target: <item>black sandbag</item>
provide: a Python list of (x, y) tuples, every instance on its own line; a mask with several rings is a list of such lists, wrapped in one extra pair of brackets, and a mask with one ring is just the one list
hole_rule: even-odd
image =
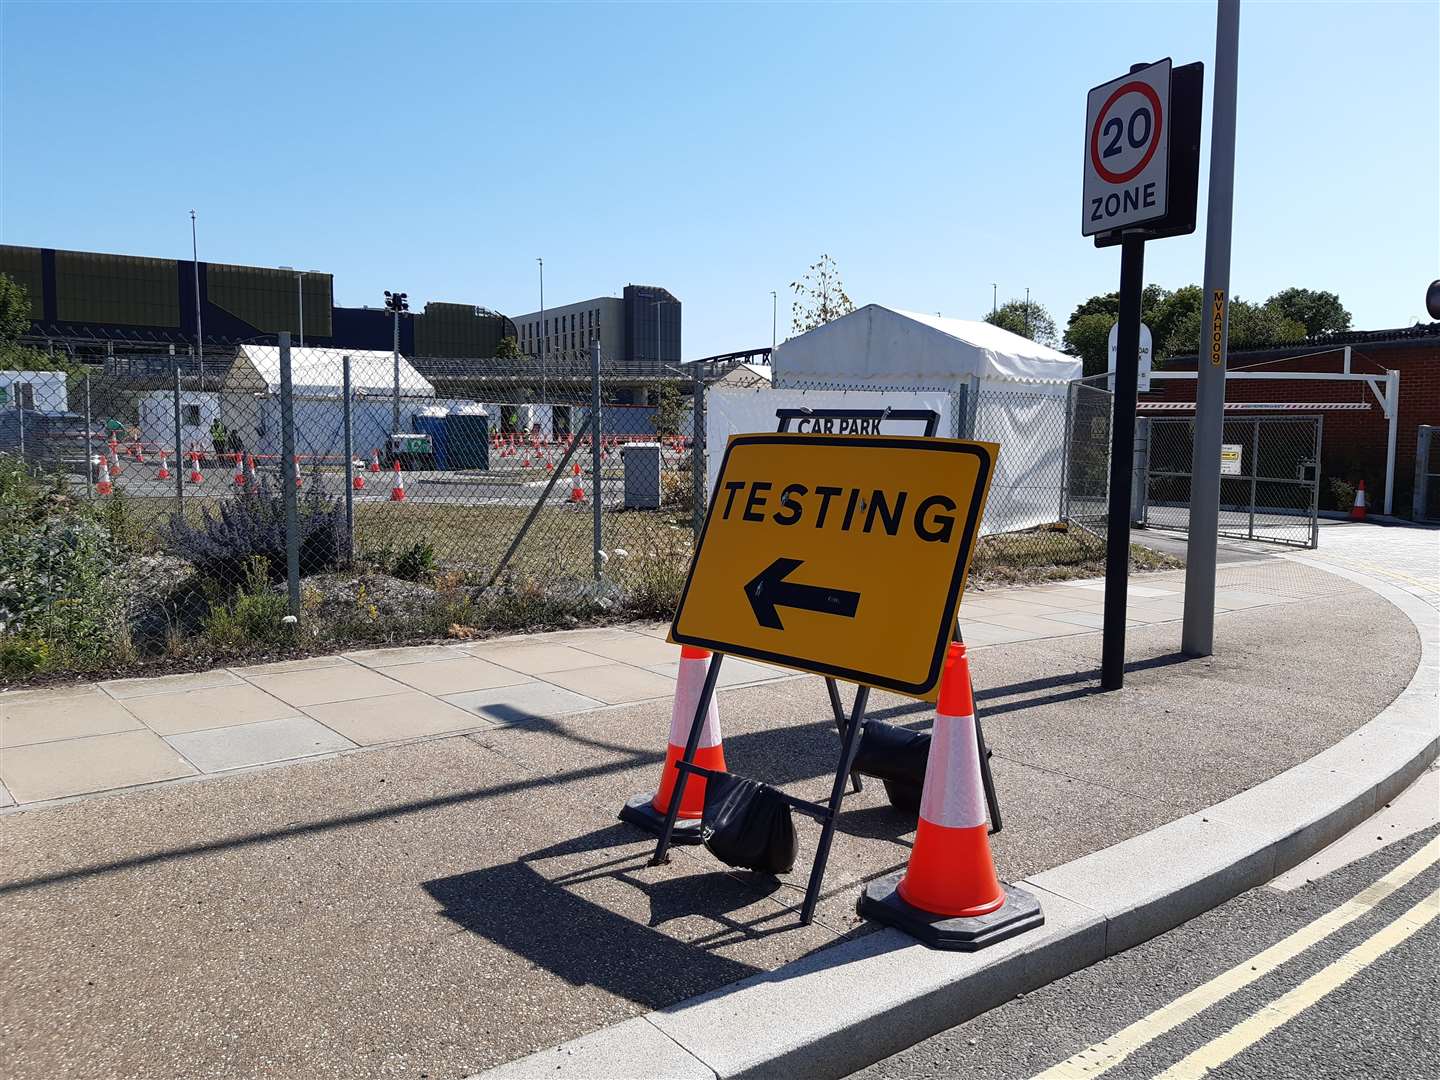
[(862, 728), (860, 741), (852, 771), (886, 781), (887, 791), (892, 783), (899, 787), (920, 789), (923, 785), (931, 738), (930, 732), (921, 732), (899, 727), (877, 720), (870, 720)]
[(771, 874), (786, 873), (793, 867), (797, 849), (797, 840), (790, 806), (768, 785), (729, 773), (713, 773), (707, 777), (701, 829), (704, 845), (725, 864)]

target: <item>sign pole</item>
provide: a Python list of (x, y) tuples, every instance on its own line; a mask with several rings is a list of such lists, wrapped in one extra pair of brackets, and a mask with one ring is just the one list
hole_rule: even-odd
[(1228, 292), (1231, 249), (1238, 56), (1239, 0), (1219, 0), (1218, 4), (1204, 282), (1201, 343), (1197, 359), (1196, 407), (1181, 649), (1187, 657), (1211, 656), (1213, 649), (1214, 605), (1220, 483), (1220, 449), (1222, 443), (1229, 313)]
[(1114, 398), (1112, 408), (1112, 440), (1109, 482), (1109, 508), (1103, 629), (1101, 683), (1104, 690), (1121, 689), (1124, 679), (1125, 630), (1138, 375), (1145, 239), (1142, 235), (1127, 234), (1122, 238), (1119, 301), (1119, 325)]

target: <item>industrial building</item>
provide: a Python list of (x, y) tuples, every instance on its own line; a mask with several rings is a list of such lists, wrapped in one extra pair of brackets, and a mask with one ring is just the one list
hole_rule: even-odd
[[(273, 344), (277, 333), (287, 330), (309, 347), (390, 351), (393, 343), (393, 317), (382, 308), (335, 306), (331, 273), (204, 262), (191, 261), (5, 245), (0, 245), (0, 271), (25, 286), (31, 302), (29, 339), (83, 355), (140, 349), (188, 352), (197, 341), (197, 306), (205, 348), (230, 358), (237, 343)], [(411, 357), (464, 358), (493, 356), (501, 338), (518, 336), (514, 322), (495, 312), (469, 304), (431, 302), (400, 320), (400, 352)]]
[(665, 364), (678, 364), (681, 359), (682, 303), (664, 287), (627, 284), (621, 296), (598, 297), (536, 311), (514, 317), (520, 350), (527, 355), (545, 359), (563, 359), (587, 354), (592, 341), (598, 340), (607, 363), (617, 363), (635, 373), (660, 374)]

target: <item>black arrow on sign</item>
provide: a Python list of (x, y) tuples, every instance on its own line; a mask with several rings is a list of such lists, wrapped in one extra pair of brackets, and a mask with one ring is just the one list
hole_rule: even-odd
[(802, 565), (802, 561), (783, 557), (776, 559), (745, 586), (745, 592), (758, 623), (764, 627), (780, 630), (784, 628), (776, 610), (780, 606), (852, 618), (856, 615), (860, 593), (827, 587), (801, 584), (784, 580), (794, 571)]

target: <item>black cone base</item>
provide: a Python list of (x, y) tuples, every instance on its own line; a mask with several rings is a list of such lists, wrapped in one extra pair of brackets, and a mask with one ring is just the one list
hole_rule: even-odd
[(976, 951), (1044, 924), (1044, 917), (1037, 898), (1018, 886), (1004, 886), (1005, 903), (993, 912), (979, 917), (956, 917), (933, 914), (913, 907), (900, 897), (897, 887), (904, 872), (869, 882), (857, 902), (857, 911), (861, 916), (905, 931), (932, 948), (955, 951)]
[[(633, 795), (624, 805), (618, 815), (619, 819), (658, 836), (664, 831), (665, 815), (655, 810), (652, 804), (655, 792)], [(672, 830), (671, 844), (698, 844), (702, 842), (700, 819), (677, 819)]]

